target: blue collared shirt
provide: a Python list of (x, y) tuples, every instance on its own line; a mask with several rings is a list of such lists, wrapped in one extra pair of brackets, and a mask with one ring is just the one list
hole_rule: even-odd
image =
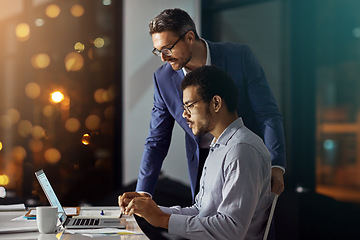
[(199, 192), (196, 196), (194, 205), (190, 207), (184, 208), (177, 206), (169, 208), (161, 207), (164, 212), (171, 214), (169, 222), (169, 233), (178, 235), (190, 239), (248, 239), (262, 239), (272, 200), (271, 187), (271, 157), (269, 152), (261, 139), (247, 128), (244, 125), (241, 118), (239, 118), (228, 126), (220, 136), (217, 141), (213, 140), (211, 144), (209, 155), (205, 163), (200, 181), (200, 188)]

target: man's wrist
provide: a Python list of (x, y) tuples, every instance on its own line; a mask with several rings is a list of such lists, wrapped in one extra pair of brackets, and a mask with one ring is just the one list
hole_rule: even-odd
[(281, 170), (282, 170), (283, 174), (285, 174), (285, 168), (279, 165), (274, 165), (270, 168), (272, 169), (277, 168)]
[(170, 216), (172, 215), (164, 213), (163, 212), (161, 219), (161, 225), (160, 227), (167, 229), (168, 229)]
[(137, 194), (138, 192), (141, 196), (145, 197), (149, 197), (152, 198), (152, 195), (150, 193), (143, 191), (137, 191)]

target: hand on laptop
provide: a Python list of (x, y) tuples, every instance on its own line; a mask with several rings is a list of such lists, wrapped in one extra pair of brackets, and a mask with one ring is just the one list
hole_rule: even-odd
[(134, 197), (130, 202), (125, 209), (125, 210), (124, 214), (129, 215), (135, 214), (141, 217), (142, 217), (152, 225), (156, 227), (161, 227), (167, 229), (168, 227), (170, 215), (163, 212), (153, 200), (149, 197)]
[(124, 193), (118, 197), (118, 203), (120, 207), (121, 212), (124, 213), (125, 213), (125, 209), (131, 201), (133, 199), (136, 197), (146, 197), (151, 198), (151, 196), (150, 195), (146, 193), (131, 192), (128, 192)]

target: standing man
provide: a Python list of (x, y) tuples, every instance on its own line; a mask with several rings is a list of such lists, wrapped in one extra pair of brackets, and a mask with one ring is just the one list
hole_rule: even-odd
[(193, 198), (198, 191), (199, 181), (203, 164), (208, 154), (212, 137), (208, 134), (200, 137), (194, 135), (182, 115), (183, 111), (181, 107), (183, 95), (180, 86), (182, 80), (187, 73), (205, 65), (213, 65), (219, 67), (229, 74), (234, 81), (239, 93), (237, 113), (243, 120), (246, 126), (262, 138), (271, 154), (272, 164), (272, 192), (279, 194), (284, 190), (283, 174), (285, 170), (285, 145), (282, 121), (275, 98), (272, 94), (268, 84), (263, 70), (248, 47), (244, 45), (225, 43), (215, 43), (199, 38), (194, 22), (186, 12), (180, 9), (167, 9), (151, 20), (149, 26), (154, 48), (152, 52), (159, 57), (166, 63), (154, 72), (154, 105), (152, 111), (149, 135), (146, 141), (140, 167), (136, 190), (139, 195), (153, 194), (163, 161), (167, 154), (175, 121), (185, 130), (186, 151), (191, 187)]
[(271, 183), (270, 154), (260, 137), (249, 130), (238, 117), (236, 112), (237, 98), (237, 90), (233, 81), (224, 71), (212, 66), (204, 66), (188, 74), (184, 79), (181, 86), (183, 90), (183, 116), (195, 136), (201, 136), (210, 132), (213, 137), (210, 147), (210, 152), (205, 162), (200, 182), (200, 189), (195, 199), (195, 204), (190, 207), (184, 208), (177, 206), (169, 208), (157, 206), (155, 202), (149, 197), (138, 197), (132, 198), (131, 194), (126, 193), (119, 197), (119, 204), (123, 212), (129, 215), (136, 214), (146, 219), (150, 224), (167, 229), (170, 234), (175, 234), (188, 239), (211, 239), (248, 240), (263, 239), (266, 222), (268, 218), (270, 205), (272, 200), (270, 187)]

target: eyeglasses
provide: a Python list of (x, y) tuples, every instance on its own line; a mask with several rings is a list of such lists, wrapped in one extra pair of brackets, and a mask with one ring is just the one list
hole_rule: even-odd
[(202, 98), (188, 105), (182, 105), (183, 110), (185, 111), (190, 115), (191, 115), (191, 111), (190, 110), (194, 105), (195, 104), (200, 101), (203, 100)]
[(166, 48), (159, 50), (155, 48), (152, 51), (153, 54), (160, 57), (162, 53), (163, 54), (167, 56), (171, 56), (173, 53), (171, 49), (173, 49), (178, 42), (189, 32), (187, 32), (185, 33), (179, 37), (179, 38), (170, 48)]

